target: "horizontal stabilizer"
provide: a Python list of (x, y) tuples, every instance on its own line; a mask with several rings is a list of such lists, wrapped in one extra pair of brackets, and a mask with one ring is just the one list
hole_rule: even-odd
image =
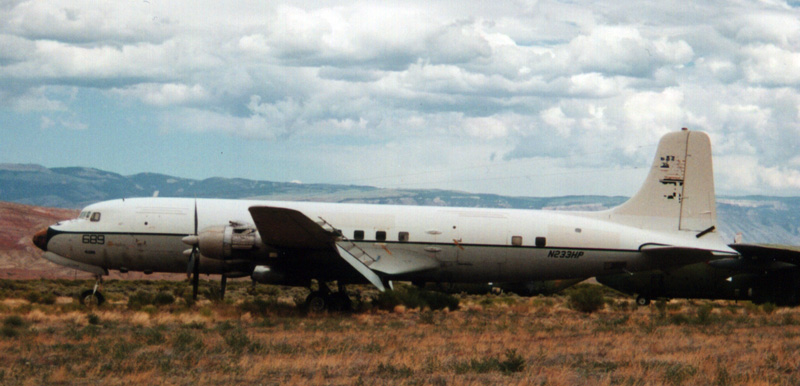
[(337, 245), (337, 249), (341, 257), (354, 268), (370, 282), (382, 292), (385, 292), (385, 287), (382, 281), (378, 275), (343, 248)]
[(647, 259), (653, 259), (656, 264), (663, 267), (677, 267), (685, 265), (717, 259), (723, 257), (729, 257), (736, 254), (725, 251), (718, 251), (706, 249), (681, 246), (675, 246), (655, 244), (644, 244), (638, 249), (644, 254)]
[(783, 245), (767, 244), (730, 244), (729, 246), (740, 253), (743, 257), (749, 260), (779, 261), (796, 265), (800, 265), (800, 247)]

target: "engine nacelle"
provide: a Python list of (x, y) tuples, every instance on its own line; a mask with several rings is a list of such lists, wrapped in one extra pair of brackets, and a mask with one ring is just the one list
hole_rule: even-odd
[(287, 276), (282, 272), (265, 265), (258, 265), (255, 266), (251, 275), (252, 280), (259, 283), (264, 284), (296, 286), (303, 286), (305, 287), (310, 286), (310, 279), (298, 277), (291, 275)]
[(214, 226), (206, 228), (200, 231), (197, 236), (197, 243), (199, 252), (207, 258), (223, 260), (240, 259), (250, 259), (262, 256), (268, 256), (269, 252), (267, 247), (263, 244), (260, 235), (254, 227), (240, 224), (232, 222), (230, 225), (222, 226)]
[(284, 282), (285, 278), (285, 274), (272, 270), (269, 266), (260, 265), (255, 267), (252, 273), (251, 278), (255, 281), (264, 284), (280, 284)]

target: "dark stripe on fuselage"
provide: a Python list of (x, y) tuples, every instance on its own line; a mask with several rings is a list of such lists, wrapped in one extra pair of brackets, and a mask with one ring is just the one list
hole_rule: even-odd
[[(502, 244), (481, 244), (442, 242), (420, 242), (404, 241), (406, 242), (383, 240), (348, 240), (353, 243), (366, 243), (394, 245), (425, 246), (445, 246), (449, 247), (458, 246), (464, 247), (526, 249), (557, 250), (570, 250), (587, 251), (610, 252), (639, 252), (639, 250), (625, 249), (595, 248), (580, 247), (560, 246), (550, 246), (540, 247), (529, 245), (518, 246)], [(183, 238), (192, 234), (178, 233), (157, 233), (135, 232), (91, 232), (59, 231), (49, 227), (48, 234), (48, 240), (57, 235), (62, 234), (86, 234), (136, 236), (174, 236)], [(50, 230), (53, 231), (51, 235)]]

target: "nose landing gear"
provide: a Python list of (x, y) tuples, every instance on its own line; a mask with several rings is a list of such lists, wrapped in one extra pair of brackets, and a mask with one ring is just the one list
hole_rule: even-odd
[(89, 289), (82, 292), (79, 298), (79, 302), (83, 305), (89, 307), (94, 307), (102, 305), (105, 301), (105, 299), (101, 292), (98, 289), (99, 285), (102, 281), (102, 277), (99, 275), (97, 275), (95, 284), (93, 289)]

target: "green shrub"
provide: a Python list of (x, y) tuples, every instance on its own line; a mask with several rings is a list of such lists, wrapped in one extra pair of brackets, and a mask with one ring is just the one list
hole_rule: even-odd
[(153, 304), (154, 297), (151, 293), (140, 290), (129, 296), (127, 304), (128, 308), (136, 310), (140, 309), (145, 306)]
[(500, 362), (500, 370), (505, 373), (522, 372), (525, 368), (526, 362), (524, 358), (515, 351), (517, 350), (510, 349), (505, 352), (506, 359)]
[(568, 300), (569, 307), (574, 310), (586, 313), (591, 313), (600, 310), (605, 304), (603, 292), (601, 287), (596, 285), (589, 285), (577, 287), (568, 292), (569, 302)]
[(136, 310), (142, 309), (146, 306), (155, 306), (155, 307), (172, 304), (175, 302), (175, 297), (169, 293), (160, 291), (154, 294), (150, 292), (140, 290), (128, 297), (127, 307)]
[(3, 325), (0, 329), (0, 335), (1, 335), (6, 338), (14, 338), (18, 336), (19, 335), (19, 331), (15, 328), (12, 326)]
[(37, 291), (30, 291), (25, 294), (25, 299), (31, 303), (38, 303), (41, 297), (41, 294)]
[(20, 332), (19, 332), (18, 328), (24, 326), (24, 320), (18, 315), (11, 315), (6, 317), (3, 321), (3, 325), (0, 329), (0, 335), (7, 338), (13, 338), (19, 336)]
[(231, 349), (234, 353), (238, 354), (242, 353), (245, 349), (249, 347), (251, 342), (250, 337), (246, 333), (245, 329), (240, 326), (236, 326), (235, 328), (219, 331), (226, 343)]
[(43, 295), (42, 295), (39, 301), (40, 304), (50, 305), (55, 304), (56, 300), (56, 295), (52, 293), (47, 293)]
[(20, 327), (24, 326), (24, 321), (21, 316), (17, 315), (11, 315), (4, 318), (3, 323), (4, 326), (15, 327)]
[(211, 285), (213, 286), (208, 287), (204, 292), (205, 297), (213, 302), (219, 302), (223, 300), (221, 289), (220, 287), (215, 286)]
[(153, 305), (158, 306), (173, 304), (175, 301), (175, 297), (172, 295), (168, 293), (164, 292), (158, 292), (153, 299)]
[(204, 344), (201, 336), (199, 336), (187, 330), (180, 330), (173, 340), (173, 349), (177, 352), (181, 353), (194, 352), (199, 352), (204, 348)]
[(413, 375), (413, 370), (405, 366), (397, 366), (387, 363), (382, 363), (377, 366), (376, 374), (384, 378), (407, 378)]
[(100, 323), (100, 319), (99, 316), (93, 313), (91, 313), (87, 315), (87, 316), (89, 324), (93, 325), (97, 325)]
[(266, 316), (269, 309), (273, 307), (275, 303), (270, 301), (259, 298), (251, 300), (247, 300), (243, 302), (238, 306), (242, 312), (248, 312), (254, 315)]
[(524, 370), (526, 363), (525, 359), (514, 350), (510, 349), (506, 351), (504, 361), (496, 357), (491, 357), (481, 360), (477, 359), (473, 359), (468, 362), (464, 362), (455, 364), (455, 372), (460, 373), (472, 372), (481, 373), (486, 373), (494, 371), (508, 374), (516, 372), (520, 372)]
[(703, 304), (697, 308), (696, 319), (696, 323), (701, 325), (705, 325), (711, 323), (713, 319), (712, 311), (713, 307), (711, 304)]
[(400, 304), (409, 308), (429, 308), (432, 310), (437, 310), (447, 308), (454, 310), (458, 309), (459, 305), (459, 300), (453, 296), (445, 293), (435, 292), (425, 290), (414, 287), (398, 286), (395, 290), (391, 290), (381, 293), (376, 300), (375, 303), (380, 309), (391, 310)]

